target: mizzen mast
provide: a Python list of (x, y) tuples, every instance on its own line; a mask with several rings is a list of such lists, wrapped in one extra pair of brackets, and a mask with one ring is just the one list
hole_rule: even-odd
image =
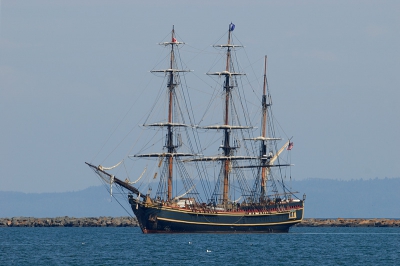
[[(263, 85), (262, 106), (262, 138), (266, 139), (267, 114), (268, 110), (268, 106), (270, 106), (270, 102), (267, 103), (267, 97), (266, 93), (267, 85), (267, 56), (265, 56), (264, 67), (264, 80)], [(267, 180), (267, 170), (266, 168), (268, 164), (267, 160), (261, 160), (261, 195), (262, 199), (264, 199), (266, 194)], [(267, 141), (263, 140), (261, 146), (261, 158), (267, 154)]]

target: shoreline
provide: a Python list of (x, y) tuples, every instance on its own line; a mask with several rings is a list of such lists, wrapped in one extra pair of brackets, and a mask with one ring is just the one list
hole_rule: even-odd
[[(79, 218), (64, 216), (65, 217), (46, 218), (24, 217), (0, 218), (0, 227), (138, 227), (138, 225), (136, 217), (85, 217)], [(333, 219), (327, 218), (307, 218), (293, 227), (400, 227), (400, 219), (376, 218), (337, 218)]]

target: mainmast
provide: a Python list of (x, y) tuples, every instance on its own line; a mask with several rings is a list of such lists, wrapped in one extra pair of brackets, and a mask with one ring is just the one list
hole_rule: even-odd
[[(232, 91), (235, 86), (234, 80), (235, 76), (242, 75), (246, 75), (243, 73), (235, 73), (233, 68), (231, 54), (234, 48), (243, 46), (232, 44), (232, 32), (235, 28), (235, 24), (229, 23), (228, 40), (227, 44), (215, 45), (213, 47), (226, 48), (226, 54), (225, 69), (219, 72), (207, 73), (209, 75), (224, 76), (224, 81), (223, 88), (225, 99), (224, 98), (223, 125), (214, 125), (202, 127), (202, 128), (207, 129), (221, 130), (224, 133), (222, 137), (223, 141), (221, 148), (223, 152), (222, 155), (207, 157), (201, 157), (187, 160), (190, 161), (221, 161), (221, 175), (217, 185), (213, 196), (217, 196), (218, 192), (218, 199), (221, 200), (220, 196), (222, 193), (222, 204), (225, 205), (229, 202), (229, 187), (231, 168), (232, 161), (257, 159), (259, 157), (249, 156), (235, 156), (234, 151), (239, 147), (237, 147), (231, 143), (232, 134), (232, 130), (244, 130), (254, 128), (251, 126), (246, 126), (230, 124), (231, 117), (230, 110), (232, 107)], [(220, 186), (221, 183), (222, 189)]]
[[(225, 125), (229, 125), (229, 107), (231, 91), (232, 86), (230, 84), (230, 75), (225, 75), (225, 81), (224, 85), (225, 95), (225, 105), (224, 118), (225, 116), (224, 123)], [(227, 204), (229, 197), (229, 180), (230, 164), (230, 160), (224, 160), (224, 168), (223, 175), (224, 173), (223, 186), (223, 204)], [(230, 74), (231, 52), (231, 35), (235, 25), (231, 23), (229, 26), (228, 39), (226, 57), (226, 66), (225, 71)], [(230, 128), (225, 128), (224, 132), (223, 155), (227, 157), (231, 155), (230, 138)]]

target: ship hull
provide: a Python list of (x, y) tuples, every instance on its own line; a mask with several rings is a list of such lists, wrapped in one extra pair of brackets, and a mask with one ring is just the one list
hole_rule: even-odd
[(135, 203), (131, 202), (132, 209), (136, 216), (143, 233), (287, 233), (292, 225), (300, 222), (303, 218), (303, 204), (299, 205), (288, 206), (284, 209), (271, 208), (263, 211), (245, 210), (226, 212), (218, 212), (211, 210), (194, 210), (175, 207), (159, 206), (152, 204)]

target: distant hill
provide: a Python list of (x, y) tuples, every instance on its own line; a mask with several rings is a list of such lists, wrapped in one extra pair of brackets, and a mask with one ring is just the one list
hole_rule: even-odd
[(344, 181), (325, 179), (311, 179), (293, 182), (293, 188), (297, 191), (305, 192), (307, 196), (306, 200), (305, 215), (306, 218), (400, 218), (400, 195), (399, 191), (400, 187), (400, 178), (387, 178), (383, 179), (359, 180)]
[[(293, 189), (300, 192), (299, 197), (301, 198), (303, 193), (307, 194), (305, 218), (400, 218), (400, 195), (399, 191), (400, 185), (400, 178), (385, 179), (361, 180), (346, 181), (323, 179), (310, 179), (299, 181), (292, 181), (291, 185)], [(0, 191), (0, 217), (55, 217), (59, 216), (82, 217), (115, 216), (127, 216), (132, 213), (126, 201), (120, 200), (121, 205), (113, 198), (112, 200), (104, 186), (98, 186), (75, 192), (53, 193), (28, 193)], [(124, 208), (130, 213), (127, 213)]]
[(119, 201), (126, 204), (124, 206), (129, 212), (129, 214), (121, 207), (115, 199), (111, 199), (110, 195), (104, 186), (97, 186), (74, 192), (52, 193), (32, 193), (10, 192), (4, 192), (0, 191), (0, 217), (17, 217), (21, 216), (30, 217), (59, 217), (63, 216), (78, 217), (121, 216), (128, 216), (132, 214), (129, 206), (127, 206), (126, 201)]

